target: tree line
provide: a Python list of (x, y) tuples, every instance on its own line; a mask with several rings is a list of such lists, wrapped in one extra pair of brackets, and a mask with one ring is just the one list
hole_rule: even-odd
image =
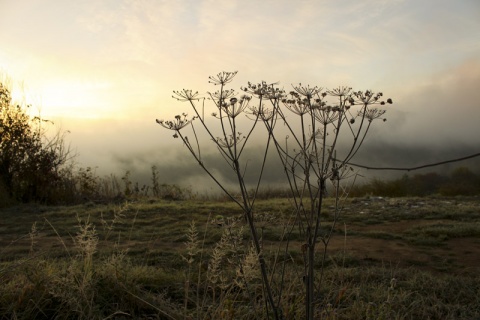
[[(193, 194), (189, 187), (183, 187), (159, 182), (160, 177), (157, 168), (152, 165), (152, 186), (142, 185), (131, 181), (129, 172), (119, 179), (113, 175), (103, 178), (96, 175), (93, 168), (74, 168), (73, 161), (75, 156), (65, 142), (65, 132), (59, 132), (47, 138), (46, 128), (52, 122), (29, 114), (30, 105), (15, 104), (12, 100), (11, 92), (6, 85), (0, 82), (0, 207), (21, 202), (35, 202), (45, 204), (71, 204), (94, 199), (108, 199), (133, 196), (149, 196), (170, 199), (190, 198)], [(433, 172), (411, 176), (405, 175), (399, 179), (389, 180), (373, 179), (367, 183), (354, 185), (350, 192), (350, 196), (362, 196), (369, 195), (398, 197), (407, 196), (425, 196), (435, 194), (448, 196), (461, 195), (480, 195), (480, 176), (465, 167), (459, 167), (448, 175), (443, 175)], [(276, 192), (272, 191), (269, 197), (274, 196)]]
[(383, 180), (375, 178), (367, 183), (353, 186), (350, 192), (351, 196), (357, 197), (369, 195), (390, 197), (425, 196), (435, 195), (446, 196), (456, 196), (460, 195), (471, 196), (480, 195), (480, 176), (468, 168), (461, 165), (448, 174), (440, 174), (436, 172), (432, 172), (410, 176), (406, 174), (397, 179)]

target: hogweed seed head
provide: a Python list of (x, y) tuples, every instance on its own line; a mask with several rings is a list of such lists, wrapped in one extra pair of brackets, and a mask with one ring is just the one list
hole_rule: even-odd
[(274, 87), (275, 83), (268, 84), (264, 81), (260, 82), (262, 83), (253, 84), (255, 83), (248, 82), (247, 87), (242, 87), (241, 89), (245, 92), (247, 92), (259, 98), (276, 99), (280, 99), (284, 96), (284, 91)]
[(290, 110), (293, 113), (301, 116), (302, 115), (307, 114), (310, 110), (310, 105), (305, 101), (298, 99), (283, 99), (282, 101), (286, 108)]
[(247, 138), (244, 135), (243, 137), (241, 132), (238, 132), (237, 135), (229, 135), (227, 139), (218, 137), (212, 140), (219, 146), (219, 147), (228, 149), (229, 148), (230, 148)]
[[(182, 115), (175, 115), (174, 120), (170, 120), (156, 119), (156, 122), (166, 129), (177, 131), (177, 132), (182, 129), (189, 124), (196, 118), (195, 116), (190, 119), (187, 119), (187, 114), (185, 113), (180, 114)], [(178, 137), (177, 133), (174, 133), (174, 138)]]
[(300, 82), (298, 86), (293, 86), (294, 90), (300, 95), (303, 96), (308, 99), (311, 99), (319, 94), (322, 90), (323, 89), (316, 86), (314, 87), (306, 86), (302, 86)]
[(215, 85), (224, 85), (227, 83), (231, 82), (237, 73), (237, 71), (231, 72), (226, 72), (224, 71), (219, 73), (215, 76), (209, 76), (209, 83), (211, 83)]
[(327, 91), (329, 95), (334, 96), (340, 97), (349, 95), (352, 88), (350, 87), (340, 86), (340, 87), (330, 90)]
[(326, 125), (334, 122), (339, 119), (339, 117), (341, 113), (341, 109), (337, 106), (333, 107), (329, 106), (323, 106), (325, 107), (321, 107), (314, 109), (314, 115), (317, 121), (319, 121), (321, 124)]
[(271, 120), (274, 114), (274, 111), (262, 105), (259, 107), (251, 107), (250, 109), (250, 113), (254, 115), (255, 117), (259, 117), (262, 121), (267, 121)]
[(183, 89), (179, 91), (173, 91), (174, 95), (172, 95), (173, 98), (179, 101), (191, 101), (198, 100), (202, 99), (199, 97), (198, 90), (197, 92), (193, 92), (192, 90), (187, 89)]
[[(358, 112), (358, 116), (363, 117), (364, 117), (370, 121), (370, 122), (374, 120), (382, 117), (382, 115), (387, 111), (375, 108), (369, 108), (365, 110), (363, 110)], [(384, 122), (386, 119), (382, 118)]]
[(216, 101), (218, 103), (224, 103), (224, 101), (232, 97), (236, 94), (234, 89), (225, 89), (221, 91), (216, 91), (212, 93), (208, 92), (212, 100)]
[[(219, 108), (220, 114), (224, 114), (224, 115), (233, 119), (234, 118), (241, 114), (248, 106), (251, 99), (251, 97), (246, 95), (242, 95), (239, 99), (235, 97), (232, 97), (228, 103), (224, 101), (222, 101), (216, 106)], [(215, 117), (217, 117), (215, 112)]]
[[(361, 104), (365, 105), (369, 105), (376, 104), (385, 105), (386, 103), (391, 104), (393, 103), (392, 99), (390, 98), (387, 99), (386, 102), (383, 100), (379, 100), (383, 97), (383, 93), (379, 92), (380, 93), (375, 93), (372, 91), (368, 90), (364, 92), (361, 91), (353, 92), (353, 96), (355, 97), (357, 101), (361, 102)], [(355, 102), (355, 101), (352, 96), (350, 103), (351, 103), (352, 106)]]

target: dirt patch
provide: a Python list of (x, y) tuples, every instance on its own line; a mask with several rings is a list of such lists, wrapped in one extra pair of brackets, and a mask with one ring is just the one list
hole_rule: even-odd
[[(347, 237), (337, 235), (332, 238), (329, 245), (329, 252), (339, 254), (345, 253), (354, 257), (368, 261), (374, 261), (406, 267), (413, 266), (433, 270), (447, 271), (456, 273), (471, 272), (480, 272), (480, 239), (476, 238), (462, 238), (446, 240), (442, 246), (419, 246), (411, 244), (402, 239), (383, 239), (354, 235), (347, 235)], [(443, 220), (412, 220), (408, 221), (390, 222), (381, 225), (365, 226), (361, 226), (355, 225), (350, 228), (350, 232), (360, 231), (364, 234), (370, 232), (402, 233), (411, 228), (426, 225), (437, 224)]]
[(402, 243), (390, 240), (377, 239), (357, 237), (349, 237), (346, 242), (346, 246), (343, 240), (339, 241), (332, 241), (330, 249), (337, 252), (343, 251), (349, 254), (351, 254), (359, 258), (367, 259), (371, 259), (388, 262), (404, 262), (412, 260), (424, 261), (428, 261), (428, 256), (425, 254), (420, 252), (414, 248), (409, 247)]
[(465, 272), (480, 272), (480, 239), (476, 238), (461, 238), (457, 239), (452, 239), (448, 241), (448, 245), (449, 251), (448, 253), (451, 258), (454, 258), (457, 263), (462, 266)]
[(421, 219), (416, 220), (403, 220), (396, 222), (385, 222), (381, 224), (369, 225), (366, 226), (358, 225), (347, 226), (347, 231), (376, 232), (381, 231), (385, 232), (394, 233), (402, 233), (414, 227), (432, 225), (440, 223), (446, 223), (449, 221), (440, 219), (438, 220), (433, 220), (429, 219), (427, 220)]

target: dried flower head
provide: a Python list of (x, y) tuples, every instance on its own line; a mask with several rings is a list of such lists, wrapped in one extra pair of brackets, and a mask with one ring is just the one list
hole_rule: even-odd
[(244, 135), (243, 137), (241, 132), (238, 132), (237, 135), (229, 135), (229, 137), (227, 138), (222, 138), (218, 137), (213, 140), (217, 143), (218, 147), (219, 146), (222, 148), (230, 148), (237, 144), (246, 138), (245, 137)]
[(212, 100), (219, 102), (220, 101), (225, 101), (236, 95), (235, 90), (231, 89), (230, 90), (226, 89), (222, 89), (224, 90), (214, 92), (212, 93), (208, 93)]
[(339, 119), (340, 114), (342, 109), (341, 108), (337, 106), (333, 107), (329, 106), (325, 106), (323, 107), (315, 108), (314, 111), (314, 115), (317, 121), (324, 125), (330, 124)]
[(350, 178), (355, 175), (355, 173), (353, 167), (346, 165), (338, 166), (334, 164), (331, 169), (331, 170), (327, 176), (331, 181), (338, 181)]
[(263, 98), (272, 99), (279, 98), (283, 96), (283, 90), (274, 87), (275, 83), (268, 84), (264, 81), (260, 82), (262, 83), (253, 84), (255, 83), (248, 82), (247, 87), (243, 87), (242, 90), (251, 94), (259, 98)]
[(219, 73), (215, 76), (209, 76), (209, 83), (213, 83), (215, 85), (224, 85), (227, 83), (231, 82), (237, 73), (237, 71), (231, 72), (226, 72), (224, 71)]
[[(364, 117), (363, 116), (370, 121), (370, 122), (374, 120), (382, 117), (382, 115), (387, 111), (374, 108), (367, 108), (369, 109), (362, 110), (358, 112), (358, 114), (360, 117)], [(386, 119), (382, 118), (384, 122)]]
[(292, 113), (299, 115), (303, 115), (309, 113), (311, 110), (325, 106), (325, 102), (323, 100), (324, 95), (320, 93), (322, 89), (316, 87), (312, 88), (308, 87), (304, 87), (298, 86), (299, 87), (294, 87), (295, 91), (289, 92), (288, 98), (283, 98), (282, 102), (288, 110), (289, 109)]
[[(391, 104), (393, 103), (392, 99), (390, 98), (388, 98), (386, 102), (386, 103)], [(381, 105), (385, 105), (385, 102), (383, 101), (381, 101)]]
[(250, 112), (249, 113), (253, 115), (255, 118), (259, 118), (263, 121), (268, 121), (273, 118), (274, 113), (272, 109), (265, 107), (263, 104), (258, 107), (257, 106), (249, 108)]
[[(385, 101), (381, 100), (380, 100), (384, 94), (380, 92), (379, 93), (375, 93), (369, 90), (367, 90), (364, 92), (361, 91), (353, 92), (353, 96), (357, 99), (356, 100), (361, 102), (361, 104), (366, 105), (378, 104), (385, 105)], [(386, 103), (391, 104), (393, 103), (392, 99), (388, 98), (386, 102)], [(350, 103), (353, 105), (353, 102)]]
[(283, 99), (282, 101), (286, 108), (292, 112), (293, 113), (298, 115), (302, 115), (307, 114), (310, 110), (310, 104), (308, 100), (304, 99), (296, 98), (292, 98), (294, 99)]
[(310, 101), (306, 98), (302, 97), (299, 93), (295, 91), (291, 91), (288, 98), (286, 98), (282, 99), (282, 102), (288, 110), (300, 116), (306, 114), (310, 111)]
[(332, 90), (327, 91), (329, 95), (334, 96), (342, 97), (345, 96), (349, 95), (349, 94), (352, 89), (351, 87), (340, 86), (340, 87), (332, 89)]
[(174, 138), (177, 138), (178, 136), (177, 132), (192, 122), (196, 117), (192, 117), (192, 119), (187, 119), (187, 115), (186, 113), (182, 113), (182, 115), (176, 115), (174, 119), (175, 120), (162, 120), (156, 119), (156, 122), (165, 128), (176, 131), (175, 135), (174, 133)]
[[(220, 101), (217, 106), (218, 106), (220, 112), (220, 116), (226, 116), (232, 118), (232, 119), (236, 117), (242, 113), (248, 106), (250, 99), (251, 101), (251, 96), (244, 95), (239, 98), (233, 97), (228, 101)], [(215, 115), (216, 117), (216, 112)]]
[(271, 90), (267, 91), (265, 97), (271, 100), (282, 100), (285, 96), (285, 91), (282, 89), (273, 87), (274, 84), (270, 84), (271, 88)]
[(179, 101), (189, 101), (198, 100), (202, 99), (197, 95), (199, 95), (198, 92), (193, 92), (192, 90), (184, 89), (180, 90), (182, 91), (173, 91), (174, 95), (172, 95), (173, 98)]
[(296, 92), (302, 96), (307, 97), (305, 98), (310, 99), (314, 97), (319, 95), (323, 89), (316, 86), (314, 87), (306, 86), (302, 86), (300, 82), (298, 86), (293, 86), (293, 87), (295, 91)]

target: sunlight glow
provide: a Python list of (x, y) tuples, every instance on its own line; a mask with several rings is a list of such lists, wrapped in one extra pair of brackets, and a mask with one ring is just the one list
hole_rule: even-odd
[[(170, 162), (179, 162), (171, 146), (179, 144), (170, 133), (161, 129), (154, 119), (170, 120), (183, 112), (191, 114), (190, 105), (172, 99), (172, 91), (186, 89), (197, 91), (202, 95), (218, 88), (208, 83), (208, 77), (222, 71), (239, 71), (230, 88), (237, 90), (249, 82), (280, 82), (279, 86), (287, 90), (299, 83), (329, 88), (348, 86), (358, 90), (370, 89), (388, 94), (397, 102), (388, 112), (388, 129), (377, 134), (378, 144), (388, 141), (394, 145), (478, 145), (480, 109), (477, 104), (480, 99), (480, 43), (478, 35), (480, 28), (480, 0), (451, 1), (383, 0), (353, 1), (242, 1), (181, 0), (175, 1), (134, 0), (96, 1), (34, 0), (28, 1), (0, 0), (0, 72), (25, 85), (11, 91), (15, 103), (31, 105), (30, 112), (61, 125), (72, 132), (68, 137), (88, 165), (104, 167), (107, 172), (144, 171), (148, 177), (150, 164), (163, 162), (167, 154), (173, 153)], [(165, 159), (165, 169), (171, 171)]]
[(101, 95), (102, 90), (108, 89), (110, 87), (109, 83), (98, 83), (75, 81), (49, 82), (41, 89), (42, 113), (45, 116), (62, 116), (74, 118), (88, 118), (92, 119), (106, 116), (109, 108), (108, 102), (103, 99)]

